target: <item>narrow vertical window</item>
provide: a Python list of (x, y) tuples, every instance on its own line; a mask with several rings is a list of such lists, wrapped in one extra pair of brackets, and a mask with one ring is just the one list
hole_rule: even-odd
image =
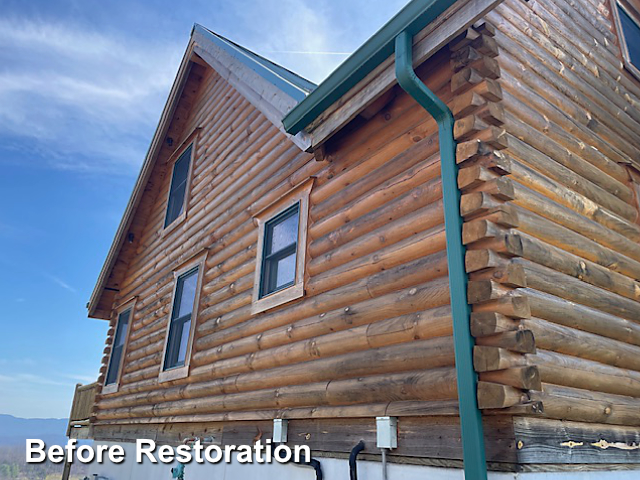
[(193, 145), (189, 145), (176, 161), (173, 167), (173, 170), (165, 219), (165, 228), (170, 225), (184, 213), (185, 209), (185, 204)]
[(296, 275), (299, 215), (300, 208), (298, 203), (292, 206), (269, 221), (265, 224), (265, 233), (262, 264), (263, 279), (262, 277), (260, 298), (295, 284)]
[(637, 77), (640, 79), (640, 12), (638, 9), (638, 4), (628, 0), (617, 0), (614, 9), (618, 32), (619, 41), (626, 68)]
[(122, 361), (127, 335), (131, 313), (131, 308), (121, 313), (118, 318), (114, 341), (112, 345), (112, 350), (106, 377), (105, 386), (114, 385), (118, 383)]
[(178, 367), (185, 366), (189, 347), (192, 317), (194, 309), (198, 286), (198, 277), (199, 267), (196, 267), (177, 277), (175, 296), (170, 323), (164, 363), (164, 370), (172, 369)]

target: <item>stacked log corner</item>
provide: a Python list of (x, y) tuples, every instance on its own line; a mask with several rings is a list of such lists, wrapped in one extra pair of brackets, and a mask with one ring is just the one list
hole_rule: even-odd
[[(594, 443), (606, 429), (600, 424), (640, 426), (640, 323), (640, 257), (637, 188), (629, 174), (640, 165), (640, 84), (623, 71), (612, 18), (598, 0), (526, 2), (508, 0), (486, 16), (494, 34), (490, 43), (500, 51), (495, 59), (499, 68), (502, 112), (501, 141), (488, 143), (479, 131), (461, 139), (458, 149), (465, 243), (467, 247), (466, 265), (470, 276), (469, 301), (474, 307), (470, 325), (476, 340), (474, 358), (479, 377), (479, 401), (486, 414), (532, 415), (556, 420), (592, 423)], [(458, 132), (472, 131), (478, 120), (469, 120), (465, 111)], [(480, 70), (459, 75), (480, 83)], [(488, 74), (487, 61), (475, 56), (475, 60)], [(452, 60), (458, 62), (454, 46)]]
[[(530, 314), (526, 298), (518, 294), (517, 289), (526, 285), (522, 269), (511, 260), (518, 255), (517, 240), (508, 230), (517, 225), (517, 215), (509, 204), (514, 197), (510, 177), (510, 164), (501, 152), (506, 146), (499, 65), (497, 59), (500, 51), (494, 38), (495, 28), (483, 20), (449, 45), (453, 72), (452, 85), (453, 100), (452, 111), (456, 120), (454, 134), (457, 145), (457, 161), (459, 165), (458, 184), (461, 191), (461, 214), (464, 218), (463, 241), (467, 249), (465, 263), (469, 275), (468, 300), (472, 306), (471, 331), (475, 338), (474, 365), (479, 376), (478, 389), (478, 404), (482, 410), (509, 407), (528, 402), (530, 390), (541, 390), (539, 373), (536, 366), (527, 365), (524, 354), (536, 352), (534, 334), (522, 326), (521, 320)], [(531, 405), (532, 410), (540, 410), (540, 404)]]

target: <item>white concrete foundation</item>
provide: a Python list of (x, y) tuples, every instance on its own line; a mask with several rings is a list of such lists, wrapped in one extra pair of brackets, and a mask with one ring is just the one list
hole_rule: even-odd
[[(213, 464), (206, 463), (200, 464), (193, 462), (185, 466), (185, 480), (261, 480), (265, 479), (286, 480), (312, 480), (316, 479), (314, 469), (290, 464), (240, 464), (234, 461), (230, 464), (223, 463)], [(135, 444), (120, 444), (125, 448), (126, 460), (120, 464), (105, 463), (101, 464), (93, 463), (88, 472), (104, 477), (100, 480), (168, 480), (172, 478), (171, 469), (174, 465), (159, 463), (153, 464), (146, 460), (141, 465), (135, 462)], [(489, 472), (489, 480), (640, 480), (640, 470), (620, 470), (616, 471), (587, 471), (506, 473), (498, 472)], [(388, 480), (464, 480), (463, 470), (388, 463)], [(317, 457), (321, 464), (325, 480), (349, 480), (348, 460)], [(382, 464), (377, 462), (358, 460), (358, 476), (360, 480), (382, 480)], [(108, 442), (98, 442), (105, 445), (113, 445)]]

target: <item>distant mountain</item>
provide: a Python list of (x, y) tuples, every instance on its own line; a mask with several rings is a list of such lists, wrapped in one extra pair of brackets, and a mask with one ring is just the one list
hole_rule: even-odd
[(67, 441), (66, 437), (67, 419), (30, 419), (18, 418), (10, 415), (0, 414), (0, 446), (13, 445), (24, 445), (27, 438), (43, 440), (47, 445), (57, 444), (64, 445)]

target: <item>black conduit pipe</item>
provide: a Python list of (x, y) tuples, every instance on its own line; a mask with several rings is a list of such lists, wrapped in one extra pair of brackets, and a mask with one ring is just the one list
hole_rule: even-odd
[(316, 459), (312, 459), (308, 462), (304, 462), (304, 464), (314, 468), (316, 475), (316, 480), (323, 480), (323, 475), (320, 462)]
[(309, 462), (305, 461), (296, 462), (292, 462), (296, 465), (302, 466), (306, 466), (310, 467), (314, 469), (316, 474), (316, 480), (323, 480), (323, 475), (321, 467), (320, 461), (317, 460), (312, 458)]
[(363, 440), (360, 441), (351, 451), (349, 459), (350, 480), (357, 480), (357, 457), (360, 452), (365, 448), (365, 444)]

